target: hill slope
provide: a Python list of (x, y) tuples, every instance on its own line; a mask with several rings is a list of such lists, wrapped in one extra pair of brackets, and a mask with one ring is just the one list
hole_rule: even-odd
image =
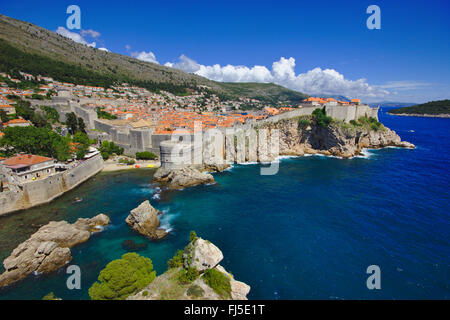
[(124, 55), (103, 51), (77, 43), (56, 33), (32, 24), (1, 15), (0, 16), (0, 41), (0, 50), (2, 54), (0, 58), (0, 65), (1, 69), (12, 68), (31, 73), (47, 71), (47, 75), (51, 76), (58, 80), (67, 81), (71, 80), (77, 83), (104, 86), (116, 81), (126, 81), (152, 89), (163, 89), (170, 91), (171, 87), (176, 86), (175, 93), (181, 93), (177, 86), (184, 88), (205, 85), (215, 91), (232, 97), (239, 96), (254, 98), (261, 98), (270, 102), (282, 100), (297, 103), (308, 95), (273, 84), (254, 83), (250, 84), (237, 83), (229, 84), (212, 81), (203, 77), (153, 63), (146, 62)]
[(436, 115), (434, 116), (443, 115), (450, 115), (450, 100), (445, 100), (433, 101), (422, 104), (394, 109), (387, 112), (393, 114), (419, 115)]

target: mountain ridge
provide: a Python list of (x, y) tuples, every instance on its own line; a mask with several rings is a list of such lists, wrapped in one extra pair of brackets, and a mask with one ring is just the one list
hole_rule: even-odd
[[(119, 81), (133, 80), (137, 83), (150, 81), (158, 87), (158, 84), (170, 84), (174, 86), (191, 87), (206, 86), (224, 95), (235, 97), (257, 98), (273, 104), (279, 102), (298, 103), (309, 95), (271, 83), (225, 83), (213, 81), (203, 77), (176, 69), (149, 62), (142, 61), (126, 55), (101, 50), (77, 43), (68, 38), (46, 29), (33, 24), (5, 16), (0, 14), (0, 39), (7, 43), (0, 43), (1, 46), (10, 46), (26, 57), (36, 56), (41, 59), (55, 61), (65, 68), (69, 66), (79, 69), (81, 73), (92, 72), (96, 75)], [(6, 64), (13, 67), (9, 61), (2, 61)], [(17, 62), (15, 67), (20, 68)]]

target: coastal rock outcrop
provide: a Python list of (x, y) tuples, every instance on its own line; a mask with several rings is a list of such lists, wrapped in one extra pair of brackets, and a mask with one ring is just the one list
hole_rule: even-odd
[(223, 255), (220, 249), (210, 242), (201, 238), (196, 239), (198, 240), (193, 241), (187, 246), (183, 255), (184, 265), (185, 268), (194, 267), (201, 273), (208, 269), (216, 267), (223, 259)]
[[(182, 260), (181, 265), (172, 266), (164, 273), (156, 277), (154, 281), (137, 293), (128, 297), (127, 300), (197, 300), (246, 300), (251, 288), (243, 282), (236, 280), (233, 275), (225, 270), (225, 268), (218, 263), (223, 259), (223, 255), (219, 248), (210, 242), (201, 238), (196, 237), (186, 247), (182, 256)], [(214, 283), (208, 282), (206, 274), (207, 270), (214, 270), (216, 279), (221, 272), (229, 281), (229, 292), (224, 292), (224, 286), (219, 290), (214, 287)], [(189, 269), (194, 267), (202, 271), (196, 278), (189, 281), (180, 281), (180, 276), (186, 273)]]
[(164, 237), (168, 234), (166, 230), (159, 228), (160, 224), (159, 215), (161, 214), (158, 210), (153, 207), (147, 199), (136, 208), (131, 211), (129, 215), (126, 219), (126, 223), (134, 230), (143, 235), (151, 239), (156, 240), (162, 239)]
[(185, 187), (197, 185), (202, 184), (213, 183), (214, 179), (211, 174), (202, 172), (194, 166), (187, 166), (177, 169), (169, 169), (159, 168), (153, 177), (153, 182), (159, 182), (166, 183), (170, 189), (180, 189)]
[(404, 141), (391, 129), (381, 126), (376, 130), (366, 126), (355, 126), (338, 122), (334, 122), (325, 127), (319, 125), (311, 121), (310, 125), (300, 127), (298, 119), (289, 119), (267, 125), (269, 132), (276, 128), (279, 133), (279, 151), (280, 155), (293, 155), (318, 154), (331, 155), (344, 158), (349, 158), (361, 154), (362, 148), (381, 148), (390, 146), (410, 148), (415, 148), (413, 144)]
[(75, 223), (71, 224), (65, 221), (56, 222), (52, 221), (42, 227), (28, 239), (13, 250), (10, 256), (3, 261), (5, 272), (0, 275), (0, 287), (7, 285), (25, 278), (32, 273), (50, 273), (60, 268), (72, 260), (70, 248), (76, 245), (87, 241), (94, 232), (100, 231), (102, 227), (110, 223), (109, 217), (103, 214), (101, 214), (89, 219), (78, 219)]
[(224, 274), (230, 278), (231, 290), (231, 296), (233, 300), (247, 300), (246, 296), (249, 294), (251, 287), (243, 282), (235, 280), (232, 274), (228, 273), (221, 265), (218, 265), (214, 268), (216, 269)]

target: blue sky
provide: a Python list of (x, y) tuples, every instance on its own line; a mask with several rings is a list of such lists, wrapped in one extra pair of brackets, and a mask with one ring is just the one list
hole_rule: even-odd
[[(33, 23), (53, 31), (58, 30), (75, 39), (73, 33), (77, 33), (77, 39), (119, 53), (176, 67), (220, 81), (269, 81), (312, 94), (319, 92), (361, 97), (366, 101), (379, 101), (383, 100), (413, 102), (421, 102), (436, 99), (450, 98), (450, 1), (363, 1), (342, 0), (338, 1), (230, 1), (77, 1), (3, 1), (0, 5), (0, 12), (8, 16)], [(67, 8), (71, 3), (81, 7), (81, 30), (66, 30)], [(381, 8), (381, 30), (370, 30), (366, 27), (367, 7), (374, 4)], [(94, 30), (100, 34), (91, 33), (86, 30)]]

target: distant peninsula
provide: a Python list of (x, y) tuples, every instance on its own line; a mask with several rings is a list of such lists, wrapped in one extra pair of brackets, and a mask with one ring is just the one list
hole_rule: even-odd
[(429, 117), (433, 117), (450, 118), (450, 100), (445, 100), (433, 101), (425, 103), (412, 106), (404, 107), (393, 109), (388, 111), (388, 113), (393, 115), (410, 116)]

